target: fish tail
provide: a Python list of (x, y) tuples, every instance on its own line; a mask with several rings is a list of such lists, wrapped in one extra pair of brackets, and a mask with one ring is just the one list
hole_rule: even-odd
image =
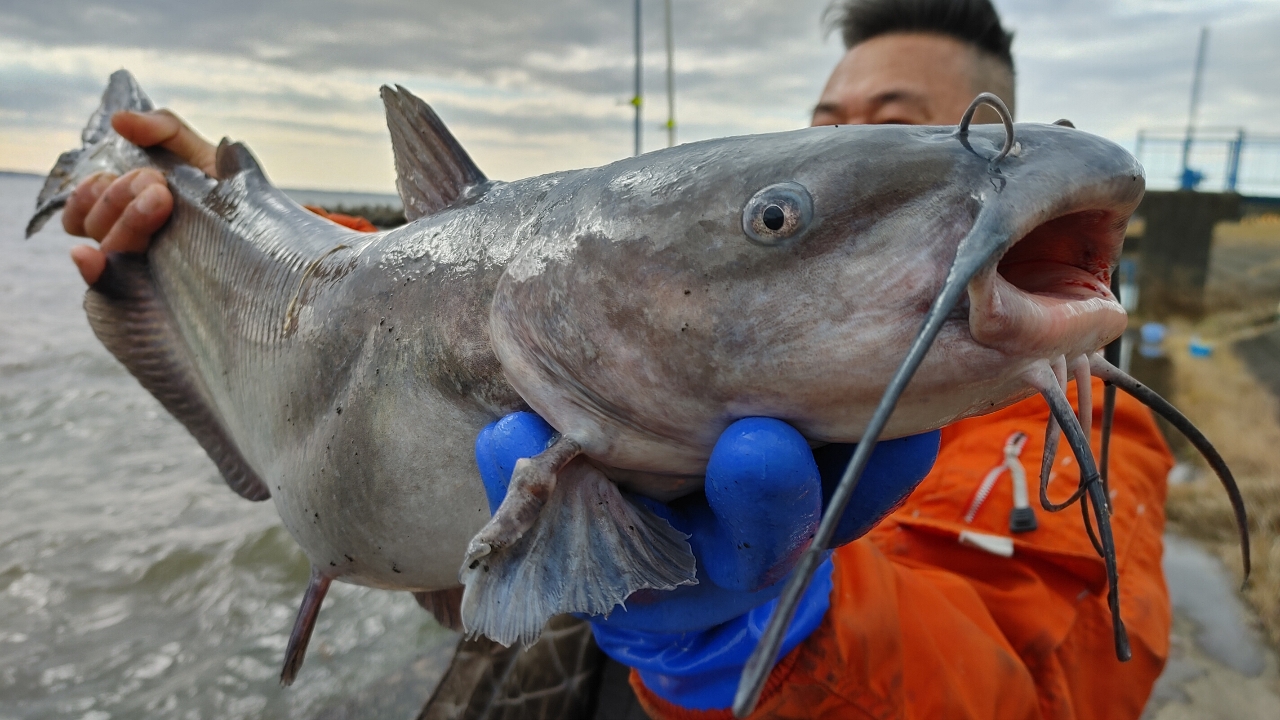
[(119, 111), (147, 112), (154, 109), (154, 105), (129, 72), (122, 69), (112, 74), (99, 106), (90, 118), (82, 133), (82, 147), (62, 153), (48, 176), (37, 198), (36, 211), (26, 227), (26, 237), (30, 237), (42, 228), (49, 218), (64, 206), (75, 188), (86, 178), (96, 173), (105, 171), (119, 175), (129, 170), (151, 164), (147, 154), (118, 135), (111, 126), (111, 117)]
[(463, 639), (459, 644), (450, 666), (416, 720), (498, 720), (508, 718), (583, 718), (593, 716), (606, 659), (594, 642), (590, 625), (569, 615), (560, 615), (549, 620), (537, 641), (527, 648), (517, 645), (508, 647), (487, 638)]

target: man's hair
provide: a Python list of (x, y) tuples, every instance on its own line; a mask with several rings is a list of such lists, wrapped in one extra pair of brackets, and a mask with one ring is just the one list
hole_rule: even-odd
[(966, 43), (1000, 61), (1012, 74), (1014, 67), (1011, 51), (1013, 34), (1005, 30), (995, 9), (989, 0), (839, 0), (827, 10), (832, 28), (839, 28), (847, 49), (878, 36), (890, 33), (929, 32), (946, 35)]

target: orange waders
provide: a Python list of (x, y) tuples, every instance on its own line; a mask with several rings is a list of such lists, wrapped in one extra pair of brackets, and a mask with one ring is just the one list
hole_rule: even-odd
[[(1104, 720), (1139, 717), (1168, 653), (1171, 612), (1161, 566), (1166, 476), (1174, 461), (1148, 410), (1132, 399), (1119, 395), (1111, 446), (1110, 481), (1121, 590), (1121, 607), (1132, 645), (1133, 660), (1122, 664), (1115, 658), (1104, 565), (1090, 544), (1077, 506), (1055, 514), (1040, 509), (1037, 486), (1048, 408), (1038, 396), (983, 417), (962, 421), (944, 429), (937, 464), (904, 505), (866, 536), (836, 551), (831, 606), (822, 625), (775, 667), (754, 718), (859, 718)], [(650, 693), (633, 671), (631, 682), (647, 712), (654, 718), (729, 718), (729, 711), (696, 712), (675, 706)], [(1028, 483), (1038, 529), (1027, 532), (1010, 532), (1018, 463)], [(1053, 501), (1064, 500), (1078, 485), (1079, 469), (1064, 442), (1055, 465), (1048, 493)], [(1094, 380), (1093, 448), (1100, 448), (1102, 382)]]
[(318, 206), (308, 205), (303, 206), (308, 210), (335, 223), (356, 231), (363, 232), (374, 232), (378, 229), (367, 219), (360, 216), (355, 216), (339, 213), (332, 213)]

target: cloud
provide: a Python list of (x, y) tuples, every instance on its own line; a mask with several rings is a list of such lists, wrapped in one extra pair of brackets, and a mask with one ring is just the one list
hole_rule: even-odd
[[(33, 132), (77, 130), (94, 105), (103, 79), (118, 66), (129, 66), (156, 100), (174, 107), (200, 127), (246, 139), (282, 182), (295, 182), (290, 168), (304, 161), (295, 154), (305, 140), (324, 144), (346, 134), (358, 145), (384, 132), (375, 88), (383, 82), (403, 83), (432, 103), (491, 175), (510, 178), (569, 167), (600, 164), (629, 154), (631, 147), (632, 18), (630, 4), (567, 0), (540, 3), (482, 0), (473, 3), (384, 1), (373, 3), (328, 2), (120, 3), (52, 1), (0, 8), (0, 79), (37, 73), (64, 87), (62, 101), (14, 105), (14, 116), (26, 111)], [(800, 127), (838, 50), (834, 42), (823, 45), (817, 20), (823, 0), (801, 0), (795, 8), (757, 0), (727, 4), (675, 1), (679, 55), (680, 131), (682, 140)], [(665, 141), (661, 3), (646, 0), (646, 132), (650, 149)], [(328, 180), (311, 170), (295, 180), (333, 185), (358, 180), (362, 189), (389, 189), (390, 166), (384, 151)], [(742, 101), (754, 95), (762, 100), (751, 107)]]
[[(174, 107), (203, 130), (247, 140), (281, 184), (387, 191), (392, 187), (391, 165), (376, 86), (401, 82), (432, 103), (486, 171), (506, 179), (611, 161), (631, 152), (632, 3), (591, 0), (506, 0), (436, 1), (239, 0), (205, 3), (46, 0), (36, 3), (0, 2), (0, 167), (41, 170), (72, 143), (111, 70), (129, 66), (156, 100)], [(1016, 30), (1020, 113), (1025, 120), (1069, 117), (1085, 128), (1130, 143), (1139, 127), (1183, 123), (1196, 37), (1201, 24), (1213, 25), (1202, 118), (1205, 123), (1245, 125), (1257, 131), (1276, 130), (1280, 96), (1280, 3), (1244, 0), (996, 0), (1008, 25)], [(674, 0), (680, 140), (802, 127), (829, 70), (842, 51), (835, 36), (825, 39), (818, 19), (828, 0)], [(647, 149), (666, 143), (661, 2), (644, 0)]]
[[(1280, 7), (1280, 3), (1239, 0), (1203, 0), (1199, 2), (1074, 0), (1066, 13), (1050, 0), (999, 1), (1007, 21), (1018, 30), (1014, 49), (1019, 66), (1019, 108), (1023, 119), (1046, 120), (1067, 116), (1082, 128), (1114, 139), (1133, 149), (1139, 129), (1164, 130), (1175, 135), (1182, 132), (1187, 120), (1196, 49), (1201, 28), (1208, 25), (1210, 32), (1198, 125), (1249, 129), (1253, 133), (1280, 133)], [(1142, 159), (1147, 166), (1150, 187), (1172, 187), (1177, 170), (1170, 144), (1162, 155), (1148, 143)], [(1223, 161), (1208, 158), (1200, 166), (1214, 182), (1221, 182)], [(1261, 189), (1274, 193), (1280, 190), (1276, 185)]]

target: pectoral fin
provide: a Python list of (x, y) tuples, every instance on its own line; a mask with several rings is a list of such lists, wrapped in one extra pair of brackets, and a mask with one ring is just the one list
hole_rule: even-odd
[(573, 442), (561, 437), (539, 456), (518, 463), (507, 495), (495, 516), (473, 539), (459, 577), (466, 587), (462, 602), (463, 625), (470, 635), (484, 635), (504, 645), (533, 643), (549, 617), (563, 613), (607, 614), (640, 589), (670, 590), (678, 586), (695, 584), (695, 561), (684, 536), (647, 509), (623, 496), (619, 489), (584, 458)]

